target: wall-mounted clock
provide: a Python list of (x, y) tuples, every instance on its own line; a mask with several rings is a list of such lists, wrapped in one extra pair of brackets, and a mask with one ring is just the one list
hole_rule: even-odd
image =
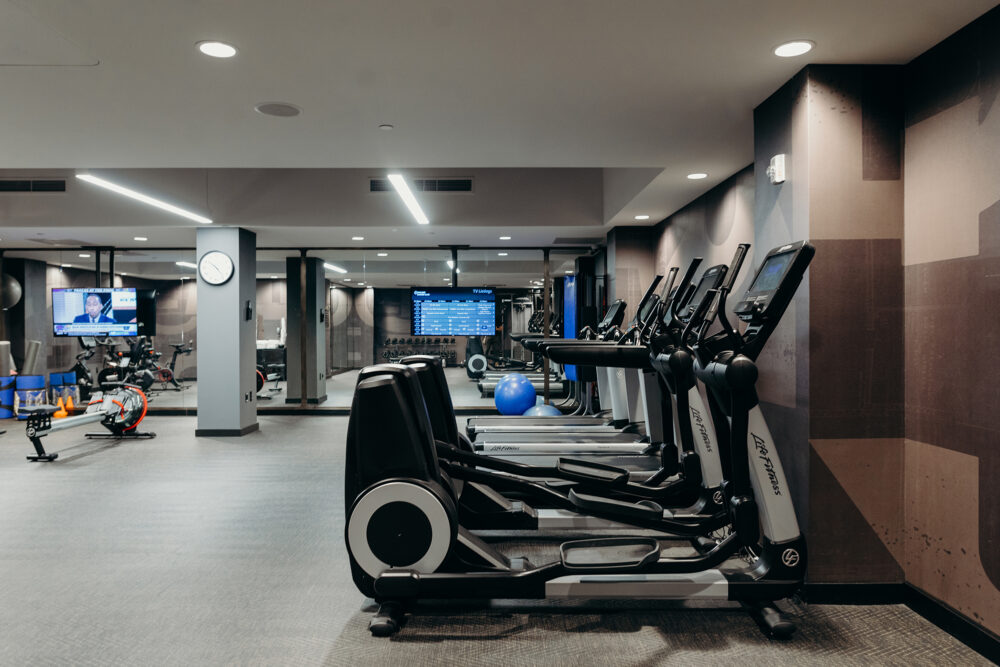
[(206, 283), (213, 285), (221, 285), (227, 282), (232, 276), (234, 272), (234, 264), (231, 258), (221, 251), (211, 251), (204, 254), (199, 262), (198, 268), (199, 274)]

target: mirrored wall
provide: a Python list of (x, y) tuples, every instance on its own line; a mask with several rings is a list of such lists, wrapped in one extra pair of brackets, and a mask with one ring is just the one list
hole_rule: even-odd
[[(460, 408), (491, 407), (493, 396), (482, 393), (463, 368), (468, 355), (482, 353), (496, 369), (530, 367), (533, 360), (509, 335), (540, 328), (545, 266), (542, 249), (309, 249), (305, 256), (322, 260), (324, 292), (323, 326), (327, 399), (309, 409), (348, 409), (358, 370), (370, 364), (396, 360), (410, 354), (433, 354), (445, 360), (455, 405)], [(75, 370), (94, 379), (108, 367), (132, 368), (140, 360), (157, 378), (149, 387), (150, 409), (191, 413), (197, 408), (197, 302), (196, 253), (194, 248), (102, 251), (75, 249), (7, 251), (1, 257), (5, 278), (1, 340), (9, 340), (15, 369), (22, 372), (29, 341), (38, 341), (40, 350), (32, 372), (41, 375)], [(289, 299), (288, 270), (298, 271), (301, 251), (294, 249), (260, 249), (256, 257), (256, 297), (257, 365), (264, 383), (257, 395), (259, 411), (299, 407), (287, 402)], [(65, 318), (82, 316), (87, 293), (53, 303), (53, 289), (110, 288), (112, 268), (115, 287), (135, 288), (139, 307), (133, 316), (102, 301), (111, 318), (135, 320), (135, 329), (126, 335), (90, 336), (61, 335), (54, 323), (55, 311), (75, 308), (82, 313), (63, 314)], [(495, 316), (474, 337), (459, 328), (422, 333), (414, 323), (414, 289), (447, 293), (474, 288), (488, 291), (495, 304)], [(553, 287), (550, 297), (553, 325), (560, 317), (562, 281), (573, 274), (575, 259), (585, 251), (552, 249), (548, 260)]]

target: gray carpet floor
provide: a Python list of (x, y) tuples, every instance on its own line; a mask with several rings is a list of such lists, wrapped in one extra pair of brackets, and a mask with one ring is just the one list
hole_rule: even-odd
[(28, 464), (23, 457), (32, 450), (17, 422), (6, 422), (0, 449), (0, 665), (583, 665), (734, 664), (981, 664), (982, 658), (902, 606), (810, 607), (793, 610), (800, 618), (799, 636), (781, 645), (764, 639), (750, 619), (738, 610), (627, 605), (587, 607), (505, 603), (473, 608), (435, 607), (414, 616), (397, 638), (375, 639), (367, 633), (367, 603), (351, 582), (343, 540), (342, 470), (346, 417), (267, 416), (260, 419), (261, 431), (242, 438), (194, 438), (194, 417), (150, 417), (145, 424), (158, 438), (115, 445), (83, 441), (81, 428), (46, 437), (46, 447), (62, 454), (55, 464)]

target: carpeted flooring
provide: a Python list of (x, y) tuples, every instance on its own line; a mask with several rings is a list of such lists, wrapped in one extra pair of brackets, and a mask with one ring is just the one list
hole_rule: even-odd
[(789, 643), (769, 643), (741, 610), (642, 606), (577, 607), (507, 603), (461, 610), (443, 606), (418, 615), (392, 640), (371, 638), (364, 599), (352, 583), (343, 542), (344, 519), (342, 472), (346, 417), (261, 416), (261, 431), (241, 438), (194, 438), (194, 417), (151, 417), (143, 424), (159, 437), (112, 446), (82, 440), (83, 428), (56, 433), (46, 438), (46, 447), (63, 455), (51, 464), (28, 464), (23, 457), (32, 451), (19, 423), (6, 422), (0, 452), (0, 665), (473, 665), (500, 665), (811, 664), (979, 664), (982, 658), (904, 607), (809, 607), (800, 611), (800, 634)]

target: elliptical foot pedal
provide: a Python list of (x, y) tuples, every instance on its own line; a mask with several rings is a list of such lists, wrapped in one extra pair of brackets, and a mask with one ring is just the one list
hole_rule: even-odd
[(567, 497), (572, 504), (586, 512), (597, 514), (603, 518), (614, 518), (627, 520), (659, 521), (664, 517), (664, 511), (661, 505), (649, 500), (642, 500), (637, 502), (625, 501), (577, 492), (575, 489), (571, 489)]
[(399, 631), (402, 626), (405, 614), (405, 610), (402, 604), (395, 602), (385, 602), (380, 605), (378, 610), (369, 623), (369, 629), (372, 635), (378, 637), (387, 637), (392, 635)]
[(770, 638), (782, 640), (790, 639), (797, 629), (795, 623), (784, 614), (771, 602), (742, 601), (741, 603), (758, 625), (765, 635)]
[(564, 458), (559, 458), (556, 466), (557, 470), (573, 480), (599, 482), (616, 486), (625, 486), (629, 480), (629, 472), (621, 468), (584, 460), (579, 460)]
[(625, 538), (611, 538), (580, 540), (568, 542), (561, 545), (560, 552), (563, 566), (568, 569), (613, 569), (617, 570), (641, 568), (659, 559), (660, 545), (655, 538)]

